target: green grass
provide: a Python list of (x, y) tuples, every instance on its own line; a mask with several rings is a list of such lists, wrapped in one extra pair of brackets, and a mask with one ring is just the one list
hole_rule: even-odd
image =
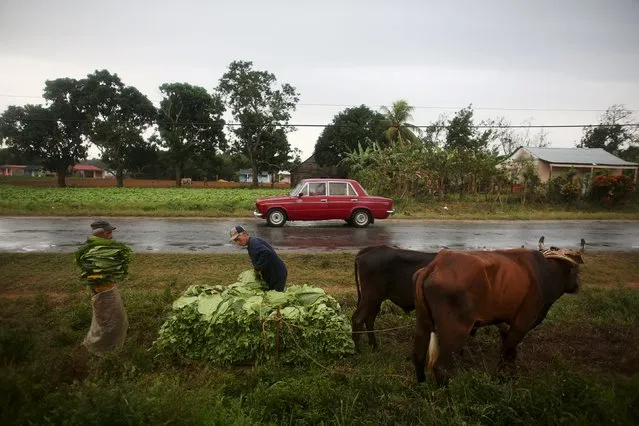
[[(252, 217), (256, 198), (273, 195), (286, 195), (289, 189), (245, 188), (224, 189), (217, 188), (60, 188), (17, 186), (0, 184), (0, 215), (33, 216), (173, 216), (206, 217)], [(403, 219), (414, 218), (440, 220), (498, 220), (505, 219), (528, 220), (561, 220), (565, 219), (612, 220), (639, 220), (639, 203), (635, 202), (611, 210), (585, 203), (569, 205), (553, 205), (527, 204), (522, 206), (516, 198), (505, 198), (503, 202), (487, 201), (484, 196), (474, 196), (459, 200), (454, 196), (449, 199), (438, 199), (419, 202), (413, 201), (403, 201), (397, 204), (394, 218)]]
[(135, 216), (204, 216), (211, 217), (248, 216), (255, 209), (255, 198), (273, 195), (282, 195), (291, 191), (279, 189), (251, 189), (247, 188), (235, 189), (169, 188), (46, 188), (0, 185), (0, 215), (23, 215), (80, 216), (101, 214), (106, 215)]
[(582, 201), (571, 204), (547, 204), (529, 203), (522, 205), (516, 196), (506, 197), (502, 201), (486, 200), (486, 196), (470, 196), (460, 200), (455, 195), (448, 199), (438, 199), (426, 202), (407, 201), (399, 203), (396, 207), (398, 218), (412, 218), (466, 220), (639, 220), (639, 204), (636, 200), (625, 205), (609, 209)]
[[(89, 356), (80, 345), (91, 321), (90, 303), (70, 254), (0, 254), (0, 424), (192, 424), (215, 425), (285, 424), (436, 424), (508, 425), (517, 424), (638, 424), (639, 416), (639, 290), (627, 284), (639, 282), (639, 253), (590, 253), (582, 274), (583, 292), (564, 296), (552, 307), (547, 321), (527, 336), (521, 346), (516, 377), (500, 377), (495, 372), (499, 339), (493, 328), (482, 329), (468, 345), (466, 355), (458, 360), (458, 370), (448, 388), (438, 388), (429, 381), (416, 385), (412, 365), (407, 359), (412, 346), (412, 328), (378, 333), (380, 350), (337, 360), (292, 367), (274, 362), (252, 367), (213, 367), (183, 359), (169, 359), (148, 350), (174, 299), (191, 284), (229, 283), (251, 265), (246, 254), (215, 255), (197, 254), (136, 254), (128, 278), (119, 285), (131, 324), (123, 353), (100, 360)], [(353, 254), (282, 255), (289, 268), (289, 285), (306, 283), (322, 287), (337, 298), (347, 316), (351, 314), (357, 302), (352, 275)], [(386, 301), (375, 326), (379, 329), (411, 325), (415, 314), (407, 315)]]

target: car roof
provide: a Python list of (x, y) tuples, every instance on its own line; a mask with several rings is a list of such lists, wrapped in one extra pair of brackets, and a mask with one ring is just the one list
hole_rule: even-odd
[(349, 183), (358, 182), (352, 179), (334, 178), (307, 178), (302, 181), (309, 182), (327, 181), (340, 182), (351, 182)]

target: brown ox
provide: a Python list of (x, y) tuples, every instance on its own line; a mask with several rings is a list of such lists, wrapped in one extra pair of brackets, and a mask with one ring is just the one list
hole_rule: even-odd
[[(352, 337), (357, 351), (360, 351), (360, 335), (366, 325), (369, 345), (376, 350), (378, 346), (374, 331), (374, 323), (383, 302), (388, 299), (407, 313), (412, 312), (415, 308), (415, 286), (413, 280), (414, 273), (421, 268), (428, 265), (438, 253), (433, 253), (404, 249), (394, 246), (380, 245), (366, 247), (360, 250), (356, 256), (354, 264), (355, 279), (358, 297), (357, 306), (352, 316)], [(472, 329), (471, 336), (475, 334), (476, 329)]]
[(488, 251), (458, 252), (443, 249), (428, 266), (417, 271), (414, 276), (417, 321), (416, 334), (413, 351), (413, 359), (418, 383), (425, 380), (424, 366), (427, 350), (429, 357), (429, 370), (440, 385), (447, 382), (453, 354), (462, 348), (473, 328), (496, 324), (507, 324), (509, 329), (502, 329), (501, 367), (506, 362), (511, 364), (515, 362), (517, 347), (527, 332), (541, 323), (556, 300), (565, 293), (576, 293), (580, 285), (578, 265), (583, 263), (582, 253), (585, 243), (582, 238), (582, 251), (548, 250), (541, 252), (543, 238), (540, 242), (540, 251), (521, 249)]
[(436, 254), (398, 248), (384, 245), (367, 247), (359, 251), (355, 258), (354, 267), (358, 299), (356, 310), (352, 316), (352, 336), (356, 349), (360, 351), (360, 334), (366, 324), (369, 343), (374, 350), (378, 347), (374, 332), (374, 323), (383, 301), (388, 299), (408, 313), (415, 309), (415, 287), (413, 283), (413, 274), (421, 268), (427, 265), (435, 258)]

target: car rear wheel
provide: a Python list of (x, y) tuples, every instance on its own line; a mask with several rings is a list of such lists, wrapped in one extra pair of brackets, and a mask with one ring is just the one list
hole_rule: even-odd
[(284, 211), (280, 209), (271, 209), (267, 214), (267, 222), (269, 226), (280, 227), (284, 225), (287, 219)]
[(353, 226), (361, 228), (368, 226), (371, 222), (371, 217), (369, 212), (365, 210), (359, 210), (355, 211), (352, 216), (351, 219)]

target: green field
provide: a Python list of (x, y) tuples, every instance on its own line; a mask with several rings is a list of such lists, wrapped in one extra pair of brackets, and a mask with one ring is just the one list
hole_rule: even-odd
[(100, 214), (105, 215), (138, 216), (204, 216), (213, 217), (248, 216), (255, 209), (255, 199), (263, 196), (287, 194), (291, 190), (273, 189), (211, 189), (189, 188), (43, 188), (0, 185), (0, 215), (62, 215), (79, 216)]
[[(339, 360), (309, 358), (307, 364), (292, 366), (270, 362), (263, 365), (219, 368), (183, 359), (159, 357), (149, 349), (175, 298), (191, 284), (232, 283), (240, 272), (251, 266), (246, 254), (215, 255), (161, 254), (136, 254), (128, 278), (119, 285), (131, 324), (123, 353), (101, 360), (88, 356), (80, 344), (91, 322), (90, 299), (78, 277), (72, 254), (0, 254), (0, 424), (128, 424), (168, 424), (239, 425), (260, 424), (314, 424), (359, 425), (382, 424), (466, 425), (560, 424), (635, 425), (639, 423), (639, 288), (639, 253), (589, 253), (582, 271), (582, 292), (563, 296), (552, 308), (546, 321), (527, 336), (520, 348), (517, 376), (505, 377), (494, 374), (499, 339), (492, 328), (481, 329), (457, 363), (458, 371), (448, 388), (438, 388), (430, 381), (417, 386), (411, 362), (406, 359), (411, 350), (414, 313), (408, 316), (389, 302), (384, 304), (375, 328), (410, 327), (379, 333), (380, 351), (368, 351)], [(319, 286), (338, 299), (346, 316), (350, 316), (357, 300), (352, 276), (353, 254), (282, 255), (289, 268), (289, 285), (306, 283)]]
[[(256, 198), (272, 195), (283, 195), (289, 193), (289, 189), (263, 189), (237, 188), (231, 189), (181, 188), (46, 188), (5, 185), (0, 184), (0, 215), (31, 216), (148, 216), (251, 217)], [(573, 205), (529, 204), (523, 205), (515, 198), (506, 198), (501, 201), (487, 201), (485, 195), (459, 201), (456, 197), (419, 202), (401, 202), (396, 205), (396, 218), (450, 219), (483, 220), (518, 219), (523, 220), (542, 219), (639, 220), (639, 204), (635, 202), (623, 207), (612, 210), (581, 203)]]

